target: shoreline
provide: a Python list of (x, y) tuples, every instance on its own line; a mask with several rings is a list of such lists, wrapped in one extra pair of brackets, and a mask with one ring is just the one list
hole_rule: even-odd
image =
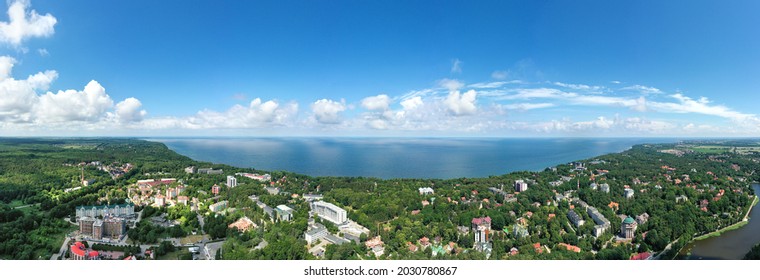
[(735, 223), (714, 231), (709, 233), (704, 234), (693, 238), (678, 252), (675, 257), (684, 256), (688, 258), (691, 254), (693, 247), (689, 249), (689, 251), (682, 253), (681, 251), (685, 248), (689, 247), (694, 242), (720, 236), (724, 233), (730, 231), (739, 229), (743, 227), (749, 223), (748, 217), (752, 210), (760, 201), (760, 197), (756, 194), (754, 197), (753, 202), (747, 211), (742, 221)]

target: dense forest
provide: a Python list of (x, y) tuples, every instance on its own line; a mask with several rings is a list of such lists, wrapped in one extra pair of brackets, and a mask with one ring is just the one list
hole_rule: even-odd
[[(127, 231), (133, 244), (161, 244), (163, 239), (184, 237), (202, 231), (211, 239), (225, 241), (216, 259), (313, 259), (303, 235), (308, 228), (309, 206), (300, 196), (309, 193), (323, 194), (324, 200), (348, 210), (348, 218), (370, 229), (370, 236), (361, 236), (361, 241), (379, 235), (386, 246), (381, 259), (485, 259), (487, 254), (472, 249), (475, 236), (459, 227), (470, 227), (473, 218), (489, 216), (492, 222), (490, 259), (627, 259), (639, 252), (659, 253), (670, 244), (675, 252), (693, 238), (739, 222), (751, 204), (754, 194), (748, 183), (758, 180), (759, 155), (752, 149), (729, 148), (758, 146), (753, 142), (710, 142), (711, 147), (699, 142), (659, 145), (638, 145), (627, 151), (583, 160), (583, 169), (569, 163), (537, 172), (518, 172), (485, 178), (431, 179), (383, 179), (360, 177), (313, 177), (281, 171), (271, 172), (273, 183), (265, 183), (240, 176), (236, 188), (223, 188), (219, 195), (210, 194), (211, 185), (224, 183), (226, 176), (241, 172), (263, 172), (252, 169), (198, 162), (169, 150), (164, 144), (132, 139), (0, 139), (0, 259), (46, 259), (59, 250), (65, 235), (77, 228), (72, 222), (75, 206), (128, 202), (127, 188), (139, 179), (178, 178), (187, 187), (186, 194), (204, 203), (226, 200), (233, 210), (218, 214), (203, 208), (194, 212), (188, 207), (155, 208), (141, 206), (143, 220)], [(585, 211), (576, 211), (587, 223), (579, 227), (572, 225), (567, 216), (568, 210), (579, 207), (577, 199), (597, 208), (611, 223), (612, 227), (599, 237), (593, 235), (594, 223)], [(324, 259), (375, 259), (363, 243), (325, 246)], [(255, 196), (270, 207), (283, 204), (295, 209), (291, 222), (273, 220), (248, 197)], [(633, 240), (615, 242), (624, 216), (636, 217), (645, 213), (650, 218), (637, 227)], [(129, 163), (135, 167), (116, 179), (86, 163), (95, 161), (115, 165)], [(451, 245), (447, 254), (433, 254), (433, 246), (412, 250), (421, 238), (428, 238), (436, 244)], [(224, 169), (224, 174), (210, 175), (186, 174), (184, 170), (188, 165)], [(242, 217), (249, 217), (259, 227), (242, 233), (227, 226)], [(177, 222), (178, 226), (162, 227), (148, 221), (151, 216)], [(515, 180), (529, 181), (529, 190), (517, 194), (513, 186)], [(67, 191), (81, 186), (82, 172), (87, 179), (95, 179), (94, 184), (71, 191)], [(513, 230), (518, 223), (527, 229), (527, 235), (517, 235)], [(591, 184), (608, 184), (609, 193), (591, 188)], [(560, 243), (577, 246), (580, 252), (561, 249)], [(421, 195), (418, 188), (432, 187), (436, 193)], [(330, 232), (338, 234), (335, 225), (324, 223)], [(279, 193), (270, 193), (264, 187), (278, 187)], [(508, 196), (492, 192), (489, 188), (502, 189)], [(625, 189), (633, 189), (633, 198), (626, 198)], [(204, 224), (200, 224), (197, 215), (203, 216)]]

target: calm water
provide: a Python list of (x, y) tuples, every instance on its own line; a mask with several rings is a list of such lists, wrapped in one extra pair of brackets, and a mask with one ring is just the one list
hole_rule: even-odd
[(507, 139), (413, 138), (246, 138), (240, 139), (218, 138), (176, 138), (172, 139), (148, 139), (165, 143), (170, 149), (197, 160), (265, 170), (285, 170), (313, 176), (359, 176), (385, 178), (439, 178), (484, 177), (522, 170), (538, 171), (548, 167), (610, 153), (623, 151), (636, 144), (676, 142), (672, 139), (637, 139), (631, 138), (585, 139), (570, 138), (554, 139)]
[[(682, 252), (687, 252), (691, 247), (691, 254), (688, 259), (698, 259), (717, 260), (721, 259), (732, 260), (740, 260), (751, 249), (753, 245), (760, 242), (760, 202), (752, 210), (749, 216), (749, 223), (741, 228), (723, 233), (719, 236), (706, 239), (694, 242), (688, 245)], [(752, 184), (756, 194), (760, 194), (760, 185)]]

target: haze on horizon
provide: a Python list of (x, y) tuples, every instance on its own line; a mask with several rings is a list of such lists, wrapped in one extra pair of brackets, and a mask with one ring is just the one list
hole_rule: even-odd
[(327, 1), (234, 3), (166, 1), (107, 2), (87, 0), (68, 1), (6, 0), (7, 16), (0, 16), (0, 136), (465, 136), (496, 137), (760, 137), (760, 117), (756, 114), (760, 67), (760, 18), (755, 15), (760, 3), (753, 1), (720, 2), (693, 1), (686, 5), (656, 1), (615, 2), (519, 1), (444, 3), (437, 1), (385, 1), (381, 2)]

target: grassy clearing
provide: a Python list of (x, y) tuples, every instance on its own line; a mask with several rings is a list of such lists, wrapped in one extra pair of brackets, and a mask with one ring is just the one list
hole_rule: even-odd
[(740, 222), (735, 224), (721, 229), (717, 231), (707, 234), (694, 238), (695, 241), (707, 239), (708, 238), (720, 236), (722, 233), (740, 228), (745, 225), (748, 224), (748, 221), (742, 221)]
[[(189, 235), (189, 236), (181, 238), (180, 240), (180, 244), (196, 243), (202, 240), (204, 236), (204, 235)], [(209, 236), (208, 235), (205, 235), (205, 236), (208, 240)]]

